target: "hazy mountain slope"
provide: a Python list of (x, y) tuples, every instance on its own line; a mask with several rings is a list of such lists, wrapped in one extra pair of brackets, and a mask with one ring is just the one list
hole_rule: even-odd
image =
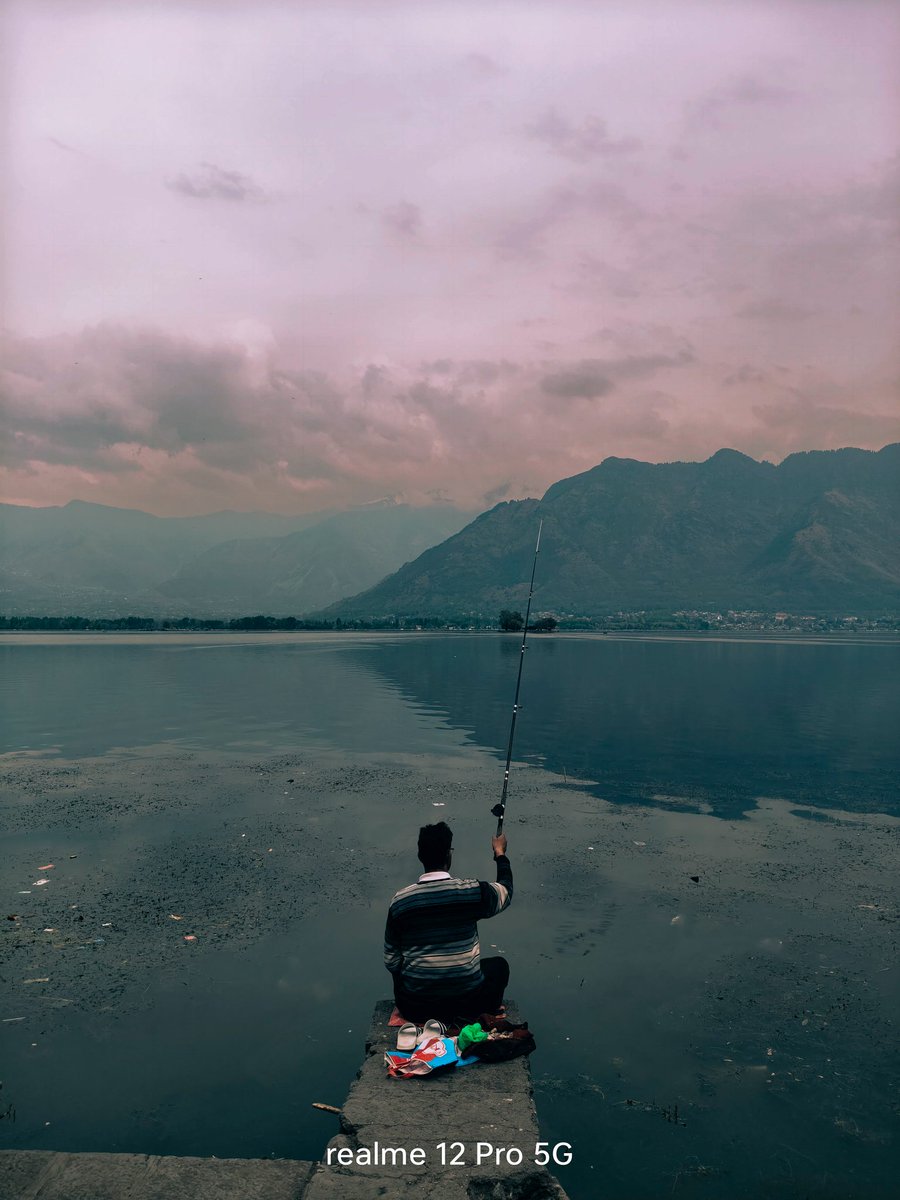
[(444, 506), (415, 509), (401, 504), (360, 509), (336, 515), (310, 529), (281, 538), (231, 541), (215, 547), (196, 557), (157, 589), (165, 596), (181, 601), (183, 607), (210, 606), (222, 614), (258, 612), (299, 615), (324, 606), (374, 583), (426, 548), (456, 532), (472, 515)]
[(544, 519), (544, 534), (534, 600), (535, 610), (596, 614), (624, 609), (673, 610), (684, 607), (874, 611), (900, 608), (900, 444), (875, 452), (852, 449), (792, 455), (777, 467), (725, 449), (701, 463), (651, 464), (612, 458), (589, 471), (553, 485), (542, 499), (501, 504), (370, 591), (331, 607), (329, 616), (432, 615), (493, 610), (525, 603), (538, 518)]
[(132, 612), (137, 602), (153, 603), (152, 591), (156, 584), (176, 572), (182, 565), (218, 542), (239, 536), (287, 534), (325, 519), (328, 513), (289, 517), (260, 513), (221, 513), (189, 518), (162, 518), (139, 511), (73, 501), (63, 507), (37, 508), (0, 504), (0, 607), (7, 611), (30, 611), (50, 614), (96, 611), (104, 614), (125, 608)]
[(321, 513), (295, 517), (248, 513), (219, 513), (204, 517), (160, 518), (135, 510), (74, 502), (61, 508), (37, 509), (0, 505), (0, 612), (23, 613), (102, 615), (241, 615), (254, 612), (300, 615), (371, 585), (429, 546), (457, 531), (472, 515), (446, 506), (417, 509), (385, 503), (340, 514)]

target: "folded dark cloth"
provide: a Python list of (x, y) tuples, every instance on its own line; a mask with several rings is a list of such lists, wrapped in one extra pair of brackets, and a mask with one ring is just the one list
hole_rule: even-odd
[(485, 1062), (501, 1062), (532, 1053), (536, 1048), (536, 1044), (527, 1022), (516, 1024), (503, 1017), (498, 1017), (491, 1014), (482, 1014), (478, 1022), (489, 1035), (485, 1040), (476, 1042), (471, 1045), (468, 1052)]

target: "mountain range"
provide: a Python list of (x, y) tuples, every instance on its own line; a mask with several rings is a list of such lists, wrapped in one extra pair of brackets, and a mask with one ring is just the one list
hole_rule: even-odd
[(133, 614), (171, 616), (185, 615), (227, 617), (259, 612), (290, 616), (316, 609), (371, 585), (431, 545), (459, 530), (472, 516), (448, 505), (419, 508), (388, 502), (340, 513), (323, 512), (293, 517), (262, 513), (223, 512), (199, 517), (163, 518), (135, 510), (75, 501), (61, 507), (39, 508), (0, 504), (0, 612), (11, 614), (118, 616)]
[(471, 613), (489, 619), (507, 607), (524, 611), (539, 520), (544, 527), (532, 611), (559, 615), (598, 616), (622, 611), (741, 610), (868, 614), (900, 612), (900, 443), (875, 452), (857, 449), (795, 453), (776, 466), (724, 448), (703, 462), (650, 463), (611, 457), (592, 469), (553, 484), (542, 498), (502, 503), (476, 517), (449, 506), (414, 508), (389, 501), (352, 510), (292, 516), (226, 512), (199, 517), (171, 518), (76, 501), (55, 509), (0, 505), (0, 612), (8, 615), (157, 616), (229, 617), (253, 614), (359, 619), (405, 617), (457, 618)]
[(900, 443), (875, 452), (857, 449), (795, 453), (776, 466), (725, 448), (703, 462), (648, 463), (617, 457), (551, 486), (542, 499), (501, 503), (364, 593), (330, 606), (325, 615), (332, 618), (379, 618), (391, 615), (490, 614), (509, 607), (524, 611), (539, 520), (544, 528), (532, 610), (562, 614), (599, 615), (625, 610), (672, 612), (684, 609), (870, 613), (900, 611)]

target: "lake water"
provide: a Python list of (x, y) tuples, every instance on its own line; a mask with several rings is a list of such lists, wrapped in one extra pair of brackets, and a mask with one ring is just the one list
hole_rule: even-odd
[[(520, 644), (515, 635), (7, 636), (0, 644), (4, 795), (2, 865), (8, 921), (3, 953), (3, 1080), (0, 1146), (258, 1157), (318, 1157), (335, 1126), (309, 1105), (341, 1102), (358, 1065), (371, 1006), (388, 992), (379, 949), (386, 901), (417, 873), (414, 846), (418, 824), (445, 817), (455, 829), (455, 866), (466, 875), (490, 876), (491, 805), (498, 800)], [(506, 825), (517, 886), (513, 908), (482, 929), (483, 949), (509, 956), (513, 994), (538, 1036), (532, 1064), (543, 1132), (574, 1147), (573, 1165), (558, 1172), (571, 1197), (892, 1196), (900, 1105), (893, 1062), (898, 995), (896, 865), (900, 643), (891, 639), (574, 636), (533, 637), (527, 654)]]

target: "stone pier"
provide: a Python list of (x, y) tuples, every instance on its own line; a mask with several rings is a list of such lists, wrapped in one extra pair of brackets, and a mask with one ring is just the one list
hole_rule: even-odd
[(386, 1075), (383, 1052), (395, 1044), (396, 1032), (386, 1025), (392, 1006), (387, 1000), (376, 1006), (362, 1067), (345, 1100), (339, 1130), (319, 1163), (288, 1160), (234, 1160), (95, 1153), (77, 1154), (42, 1151), (0, 1151), (0, 1195), (5, 1200), (396, 1200), (567, 1200), (563, 1189), (542, 1163), (541, 1138), (533, 1100), (528, 1059), (449, 1070), (424, 1079), (396, 1080)]

